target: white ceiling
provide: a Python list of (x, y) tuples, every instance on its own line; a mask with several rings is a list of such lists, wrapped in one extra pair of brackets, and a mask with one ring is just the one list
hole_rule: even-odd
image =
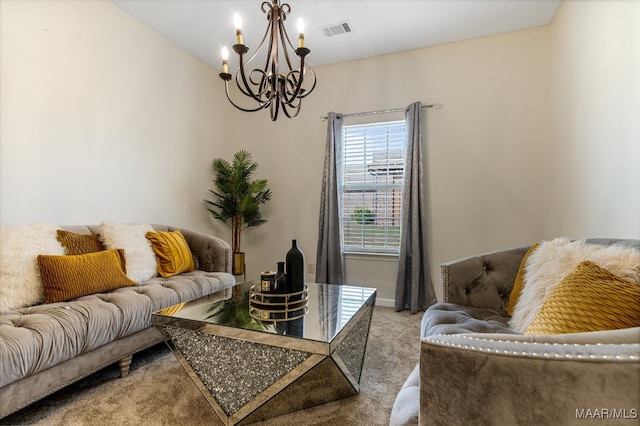
[[(563, 0), (288, 0), (291, 12), (286, 21), (287, 31), (295, 44), (296, 22), (301, 16), (306, 24), (305, 45), (312, 51), (306, 62), (313, 67), (381, 55), (550, 24)], [(266, 15), (261, 12), (262, 0), (112, 0), (116, 5), (219, 70), (221, 62), (220, 52), (223, 45), (230, 47), (236, 42), (232, 15), (237, 11), (242, 17), (244, 42), (251, 50), (256, 48), (266, 29)], [(320, 27), (346, 20), (351, 24), (353, 32), (330, 37), (325, 36)]]

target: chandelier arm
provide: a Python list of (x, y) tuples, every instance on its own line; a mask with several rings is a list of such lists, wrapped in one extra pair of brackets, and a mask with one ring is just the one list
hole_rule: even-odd
[(273, 48), (273, 41), (274, 35), (273, 30), (274, 22), (271, 16), (274, 16), (273, 9), (268, 13), (268, 17), (269, 15), (268, 25), (262, 40), (257, 50), (256, 51), (256, 55), (262, 47), (266, 39), (269, 34), (269, 40), (267, 50), (266, 61), (264, 66), (264, 70), (265, 74), (268, 74), (271, 61), (273, 53), (272, 54)]
[[(261, 77), (259, 82), (255, 82), (259, 89), (259, 93), (258, 94), (262, 102), (270, 102), (273, 97), (271, 94), (270, 83), (271, 79), (268, 76), (268, 74), (261, 70), (255, 69), (253, 72), (260, 73)], [(253, 78), (251, 81), (253, 82)]]
[[(282, 109), (284, 113), (287, 118), (293, 118), (297, 117), (300, 111), (301, 107), (301, 103), (299, 101), (298, 104), (294, 106), (291, 105), (287, 106), (283, 105)], [(289, 109), (291, 109), (295, 112), (291, 113), (289, 112)]]
[[(236, 75), (236, 83), (241, 92), (261, 104), (270, 101), (271, 97), (264, 98), (268, 88), (264, 83), (267, 78), (267, 67), (264, 71), (257, 69), (251, 70), (247, 79), (245, 69), (252, 61), (260, 51), (266, 40), (268, 34), (272, 34), (271, 29), (272, 22), (270, 18), (273, 13), (273, 7), (270, 2), (264, 1), (261, 6), (261, 11), (266, 14), (269, 23), (257, 48), (247, 61), (243, 61), (243, 54), (238, 52), (239, 56), (239, 69)], [(261, 73), (260, 81), (255, 81), (253, 77), (254, 72)], [(251, 87), (255, 87), (258, 89), (257, 94)], [(239, 74), (243, 83), (240, 83)]]
[(253, 93), (251, 89), (245, 85), (246, 84), (241, 81), (241, 77), (239, 73), (236, 73), (235, 79), (236, 85), (239, 91), (244, 95), (251, 98), (256, 101), (257, 101), (256, 97)]
[(302, 98), (300, 97), (295, 97), (291, 99), (290, 99), (286, 106), (288, 106), (292, 108), (299, 108), (302, 102)]
[(268, 34), (270, 34), (270, 30), (269, 32), (270, 27), (268, 26), (258, 46), (254, 52), (249, 58), (246, 62), (246, 64), (249, 64), (255, 57), (259, 52), (263, 45), (266, 39)]
[[(259, 90), (257, 94), (252, 90), (251, 86), (258, 86), (259, 89), (262, 85), (254, 82), (250, 76), (255, 72), (261, 72), (261, 70), (255, 69), (251, 71), (249, 77), (249, 81), (247, 81), (244, 66), (242, 59), (243, 54), (240, 54), (240, 61), (239, 70), (236, 74), (236, 84), (241, 92), (247, 96), (251, 97), (253, 99), (257, 102), (261, 104), (271, 99), (263, 99), (262, 96), (265, 90)], [(242, 79), (242, 85), (238, 80), (238, 75)], [(263, 77), (261, 81), (265, 78)], [(248, 83), (251, 82), (251, 85)]]
[(270, 116), (272, 121), (276, 121), (277, 120), (280, 104), (280, 100), (279, 96), (276, 96), (271, 99), (273, 100), (269, 102)]
[(238, 72), (236, 72), (235, 78), (236, 84), (239, 90), (245, 95), (253, 99), (258, 102), (260, 102), (260, 98), (254, 93), (250, 86), (245, 74), (243, 61), (241, 59)]
[[(312, 93), (316, 86), (317, 81), (315, 71), (309, 67), (307, 65), (305, 69), (312, 73), (311, 74), (312, 79), (313, 83), (310, 89), (302, 91), (304, 92), (299, 95), (301, 99), (306, 97), (307, 96), (311, 93)], [(307, 77), (307, 81), (309, 80)]]
[(268, 103), (261, 103), (259, 104), (261, 105), (254, 109), (248, 109), (240, 106), (235, 103), (231, 98), (228, 87), (228, 83), (229, 82), (225, 81), (225, 90), (226, 96), (229, 101), (233, 106), (242, 111), (247, 112), (255, 112), (268, 106)]
[[(270, 29), (271, 21), (270, 17), (272, 14), (272, 6), (270, 2), (266, 1), (262, 3), (261, 9), (263, 13), (267, 14), (267, 19), (269, 23), (261, 40), (254, 52), (249, 58), (246, 62), (247, 65), (252, 61), (259, 52), (263, 45), (267, 37), (267, 35), (271, 33)], [(269, 10), (264, 9), (266, 4), (266, 6)]]
[(301, 85), (301, 79), (297, 76), (300, 72), (297, 70), (293, 70), (288, 73), (282, 81), (282, 86), (280, 92), (284, 104), (291, 104), (296, 98), (296, 93), (299, 92)]
[(287, 31), (286, 33), (286, 29), (281, 29), (280, 33), (281, 37), (281, 42), (285, 51), (286, 60), (290, 70), (294, 69), (293, 68), (290, 61), (287, 46), (286, 48), (287, 43), (288, 45), (296, 54), (297, 56), (296, 48), (289, 37)]
[(286, 77), (286, 82), (292, 81), (295, 89), (291, 94), (291, 98), (287, 96), (287, 91), (283, 89), (282, 95), (285, 103), (289, 104), (295, 100), (298, 96), (300, 92), (301, 88), (303, 84), (304, 78), (305, 57), (301, 55), (300, 60), (300, 70), (290, 70)]
[[(289, 82), (283, 79), (280, 89), (279, 97), (287, 101), (282, 101), (282, 109), (285, 115), (289, 118), (295, 118), (299, 113), (301, 106), (301, 99), (295, 97), (287, 100), (286, 95), (287, 88), (286, 85)], [(290, 113), (290, 110), (293, 110), (293, 113)], [(298, 71), (292, 71), (293, 73)]]
[[(262, 3), (262, 11), (267, 14), (269, 20), (269, 24), (257, 49), (247, 62), (243, 61), (241, 54), (239, 71), (236, 74), (236, 83), (243, 94), (266, 106), (266, 103), (271, 102), (273, 98), (272, 89), (270, 89), (269, 67), (271, 55), (272, 41), (273, 34), (272, 29), (273, 23), (270, 18), (273, 14), (273, 8), (269, 2)], [(249, 78), (247, 79), (245, 68), (260, 51), (266, 40), (268, 34), (270, 35), (269, 46), (267, 53), (267, 61), (263, 70), (256, 68), (249, 72)], [(254, 79), (254, 73), (260, 74), (259, 80)], [(256, 93), (251, 87), (258, 88)], [(265, 6), (270, 9), (265, 11)], [(240, 82), (241, 78), (242, 84)]]
[(270, 65), (271, 71), (271, 78), (276, 83), (279, 77), (278, 72), (278, 57), (279, 53), (278, 44), (278, 29), (281, 25), (281, 16), (279, 8), (274, 15), (273, 19), (270, 22), (269, 31), (270, 29), (269, 49), (267, 55), (267, 64), (264, 66), (268, 68)]
[(278, 21), (279, 25), (278, 31), (280, 35), (280, 42), (282, 46), (284, 54), (285, 60), (289, 70), (293, 69), (289, 55), (289, 51), (287, 47), (287, 42), (292, 50), (296, 51), (292, 44), (284, 27), (284, 22), (285, 17)]

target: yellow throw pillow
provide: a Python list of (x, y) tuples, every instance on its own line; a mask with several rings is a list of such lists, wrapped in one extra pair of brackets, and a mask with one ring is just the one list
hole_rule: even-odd
[(581, 263), (556, 286), (546, 298), (543, 305), (525, 332), (526, 335), (543, 334), (557, 334), (620, 329), (640, 326), (640, 283), (625, 280), (617, 276), (589, 261)]
[(69, 231), (58, 229), (57, 232), (57, 238), (63, 246), (67, 255), (77, 255), (101, 251), (105, 249), (100, 241), (98, 236), (94, 234), (81, 234)]
[(191, 251), (184, 237), (180, 231), (164, 232), (151, 231), (146, 233), (146, 237), (151, 243), (152, 248), (156, 256), (157, 269), (160, 275), (166, 278), (185, 272), (193, 271), (195, 267)]
[(507, 314), (512, 315), (521, 293), (524, 286), (524, 279), (526, 270), (526, 263), (530, 255), (537, 249), (540, 244), (539, 241), (531, 246), (524, 256), (522, 260), (515, 280), (509, 298), (508, 305), (505, 310)]
[(124, 260), (124, 250), (118, 250), (107, 250), (79, 255), (67, 255), (63, 256), (49, 255), (38, 255), (37, 260), (45, 291), (45, 303), (50, 303), (66, 301), (85, 295), (110, 291), (117, 288), (138, 284), (127, 277), (122, 267)]

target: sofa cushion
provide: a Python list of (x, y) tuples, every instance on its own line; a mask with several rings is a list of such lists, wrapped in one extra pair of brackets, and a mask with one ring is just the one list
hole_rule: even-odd
[(493, 310), (460, 305), (448, 303), (437, 303), (428, 308), (424, 313), (421, 326), (421, 339), (431, 335), (444, 334), (477, 333), (515, 333), (508, 325), (508, 318), (502, 316)]
[(71, 301), (39, 305), (12, 311), (0, 316), (0, 361), (0, 387), (53, 366), (68, 359), (97, 348), (114, 340), (128, 336), (151, 326), (151, 313), (178, 303), (191, 300), (235, 285), (235, 279), (231, 274), (218, 272), (206, 272), (198, 270), (168, 278), (154, 278), (136, 286), (119, 288), (110, 292), (84, 296)]
[(195, 265), (191, 251), (184, 237), (180, 231), (164, 232), (158, 232), (154, 231), (146, 233), (146, 238), (150, 241), (156, 257), (157, 267), (158, 273), (163, 277), (170, 277), (185, 272), (189, 272), (195, 270)]
[(49, 255), (39, 255), (37, 259), (45, 291), (45, 303), (50, 303), (66, 301), (88, 294), (106, 292), (117, 288), (136, 285), (137, 284), (126, 276), (126, 268), (124, 264), (124, 249), (106, 250), (97, 252), (78, 255), (53, 256)]
[(44, 290), (41, 282), (36, 258), (40, 254), (63, 255), (64, 249), (56, 237), (57, 226), (50, 224), (36, 224), (21, 226), (6, 226), (0, 227), (0, 313), (44, 302)]
[(127, 268), (127, 274), (133, 281), (142, 282), (157, 275), (157, 269), (155, 256), (150, 243), (145, 236), (147, 232), (154, 230), (152, 226), (147, 224), (130, 224), (103, 222), (100, 227), (100, 236), (105, 247), (109, 249), (124, 249), (125, 253)]
[(587, 261), (579, 264), (575, 270), (564, 278), (560, 284), (553, 289), (534, 319), (524, 334), (558, 334), (608, 330), (628, 328), (640, 326), (640, 284), (624, 280), (599, 267), (591, 262)]
[(65, 254), (70, 255), (77, 255), (101, 251), (105, 249), (103, 245), (100, 241), (98, 235), (90, 234), (81, 234), (61, 229), (57, 229), (57, 238), (65, 249)]

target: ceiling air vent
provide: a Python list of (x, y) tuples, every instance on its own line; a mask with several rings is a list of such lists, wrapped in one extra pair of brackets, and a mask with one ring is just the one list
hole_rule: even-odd
[(347, 21), (336, 23), (320, 27), (325, 35), (325, 36), (329, 37), (337, 35), (351, 32), (352, 28), (351, 24)]

